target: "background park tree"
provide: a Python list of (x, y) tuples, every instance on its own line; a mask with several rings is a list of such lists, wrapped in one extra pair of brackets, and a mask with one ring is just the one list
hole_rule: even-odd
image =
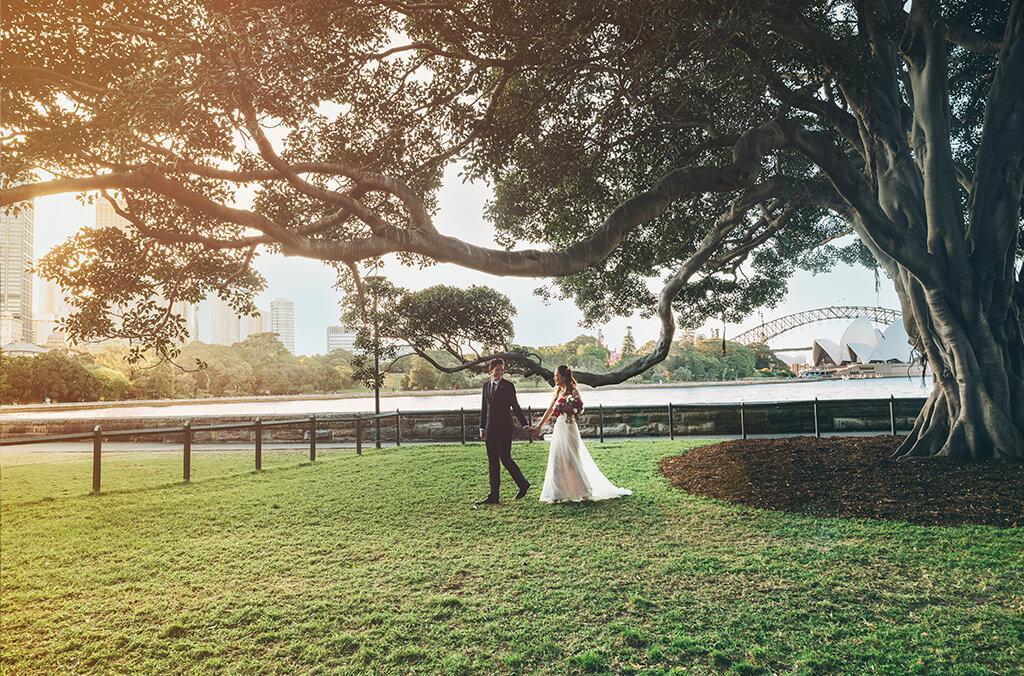
[(31, 401), (32, 375), (30, 359), (25, 358), (13, 357), (0, 349), (0, 403), (19, 403)]
[(403, 379), (402, 385), (403, 389), (418, 390), (432, 390), (437, 388), (437, 383), (439, 375), (437, 369), (424, 358), (417, 356), (412, 358), (411, 366), (409, 371)]
[(97, 397), (99, 400), (110, 401), (122, 400), (126, 398), (131, 388), (131, 381), (120, 370), (100, 366), (90, 370), (98, 385), (98, 392)]
[(436, 285), (417, 291), (400, 288), (386, 280), (375, 279), (363, 285), (346, 285), (342, 316), (343, 323), (356, 331), (355, 347), (362, 353), (354, 358), (355, 377), (373, 386), (372, 354), (375, 343), (375, 325), (382, 373), (393, 372), (403, 359), (399, 354), (399, 348), (408, 347), (418, 356), (403, 383), (424, 382), (423, 378), (412, 379), (412, 370), (423, 368), (420, 360), (446, 376), (427, 387), (411, 387), (411, 389), (452, 389), (470, 384), (468, 378), (458, 374), (469, 366), (483, 372), (490, 354), (496, 351), (516, 354), (520, 363), (530, 363), (529, 356), (511, 343), (513, 332), (512, 323), (516, 310), (507, 296), (488, 287), (474, 285), (464, 289), (447, 285)]
[[(40, 270), (73, 294), (76, 310), (65, 329), (72, 340), (119, 331), (174, 359), (181, 318), (144, 300), (154, 296), (194, 302), (215, 292), (248, 314), (262, 281), (250, 265), (259, 251), (327, 260), (344, 277), (390, 253), (412, 266), (449, 261), (494, 274), (555, 278), (547, 292), (572, 297), (589, 323), (636, 311), (658, 314), (663, 330), (653, 350), (607, 373), (579, 373), (582, 382), (609, 385), (643, 373), (669, 356), (677, 317), (691, 326), (715, 316), (731, 322), (782, 297), (794, 269), (823, 270), (838, 259), (875, 265), (893, 280), (911, 340), (935, 371), (935, 389), (900, 452), (906, 456), (1022, 457), (1024, 446), (1024, 347), (1019, 319), (1020, 210), (1024, 149), (1024, 0), (978, 2), (787, 0), (769, 3), (675, 1), (506, 3), (162, 2), (103, 3), (72, 13), (58, 0), (8, 2), (3, 23), (3, 205), (58, 192), (117, 190), (135, 230), (124, 236), (85, 229), (41, 261)], [(431, 217), (443, 168), (454, 161), (496, 187), (489, 211), (504, 250), (474, 246), (438, 232)], [(251, 186), (259, 187), (250, 207), (232, 199)], [(288, 130), (283, 141), (267, 137), (270, 127)], [(117, 323), (109, 315), (114, 306), (128, 308)], [(650, 292), (648, 281), (661, 278), (661, 292)]]
[(778, 357), (772, 349), (767, 344), (755, 344), (747, 346), (753, 351), (755, 358), (754, 368), (760, 371), (763, 371), (770, 375), (781, 377), (791, 377), (795, 375), (784, 361)]
[(594, 342), (582, 344), (578, 346), (573, 356), (569, 360), (569, 365), (578, 370), (600, 373), (608, 370), (608, 361), (611, 355), (608, 349), (595, 340)]
[(620, 358), (625, 361), (629, 362), (636, 358), (636, 344), (632, 332), (632, 326), (626, 328), (627, 329), (620, 352)]
[(89, 401), (98, 399), (101, 391), (101, 384), (92, 374), (84, 361), (80, 357), (61, 350), (52, 350), (36, 357), (24, 358), (29, 362), (27, 399), (38, 402), (48, 398), (54, 402), (66, 402)]
[(351, 388), (353, 384), (353, 370), (350, 363), (353, 355), (345, 350), (337, 349), (327, 354), (306, 358), (302, 361), (313, 371), (317, 392), (332, 392)]

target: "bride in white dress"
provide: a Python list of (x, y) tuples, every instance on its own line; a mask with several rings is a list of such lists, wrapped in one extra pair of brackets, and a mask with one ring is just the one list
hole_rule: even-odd
[[(610, 499), (632, 494), (632, 490), (616, 487), (603, 475), (589, 453), (581, 437), (575, 418), (559, 413), (555, 418), (550, 444), (549, 455), (540, 501), (548, 503), (591, 501)], [(571, 396), (581, 401), (575, 380), (568, 366), (562, 365), (556, 369), (555, 376), (556, 389), (552, 401), (539, 425), (533, 430), (538, 436), (547, 422), (555, 413), (560, 397)]]

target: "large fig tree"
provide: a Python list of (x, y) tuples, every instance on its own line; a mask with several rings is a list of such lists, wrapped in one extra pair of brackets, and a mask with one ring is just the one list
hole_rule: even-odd
[[(441, 260), (492, 273), (555, 279), (554, 292), (574, 297), (590, 322), (640, 309), (658, 313), (663, 329), (653, 351), (608, 374), (580, 374), (591, 385), (618, 383), (666, 358), (678, 315), (690, 324), (715, 315), (738, 316), (779, 299), (794, 268), (822, 269), (838, 258), (870, 261), (894, 280), (909, 335), (935, 371), (935, 389), (900, 452), (906, 456), (1017, 457), (1024, 455), (1024, 347), (1019, 320), (1021, 198), (1024, 163), (1024, 1), (852, 0), (570, 2), (521, 0), (420, 3), (386, 0), (264, 2), (11, 0), (4, 8), (2, 66), (3, 206), (60, 192), (117, 191), (134, 230), (124, 239), (89, 234), (53, 253), (44, 267), (80, 299), (79, 339), (103, 327), (104, 304), (153, 296), (193, 300), (214, 290), (243, 307), (259, 284), (251, 266), (256, 253), (273, 252), (325, 260), (347, 275), (389, 253), (414, 266)], [(496, 187), (488, 215), (498, 227), (502, 249), (475, 246), (440, 232), (431, 219), (443, 169), (453, 162)], [(167, 351), (170, 322), (136, 321), (137, 336)], [(837, 249), (837, 239), (851, 232), (856, 244)], [(646, 280), (659, 277), (664, 286), (652, 294)]]

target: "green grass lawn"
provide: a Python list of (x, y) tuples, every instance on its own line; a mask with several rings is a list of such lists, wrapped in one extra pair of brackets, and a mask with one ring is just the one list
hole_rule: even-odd
[(249, 453), (196, 453), (193, 484), (180, 486), (180, 457), (160, 454), (108, 455), (103, 466), (105, 495), (90, 497), (87, 456), (5, 456), (0, 478), (0, 664), (4, 673), (70, 671), (391, 672), (720, 672), (1020, 672), (1024, 657), (1024, 532), (983, 527), (950, 528), (798, 516), (734, 507), (672, 489), (656, 470), (657, 459), (701, 442), (644, 441), (590, 446), (610, 479), (635, 491), (630, 498), (590, 505), (544, 505), (537, 502), (545, 459), (544, 444), (518, 445), (514, 452), (535, 487), (526, 501), (511, 502), (514, 486), (505, 479), (505, 504), (495, 508), (470, 508), (487, 489), (483, 446), (406, 447), (353, 455), (351, 451), (324, 452), (314, 465), (303, 463), (303, 451), (268, 453), (263, 473), (252, 473)]

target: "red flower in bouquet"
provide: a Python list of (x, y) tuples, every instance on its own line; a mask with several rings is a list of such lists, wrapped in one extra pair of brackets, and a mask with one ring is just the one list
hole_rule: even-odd
[(582, 400), (571, 395), (567, 395), (559, 398), (556, 403), (553, 413), (553, 417), (566, 416), (567, 420), (572, 421), (583, 411), (583, 404)]

